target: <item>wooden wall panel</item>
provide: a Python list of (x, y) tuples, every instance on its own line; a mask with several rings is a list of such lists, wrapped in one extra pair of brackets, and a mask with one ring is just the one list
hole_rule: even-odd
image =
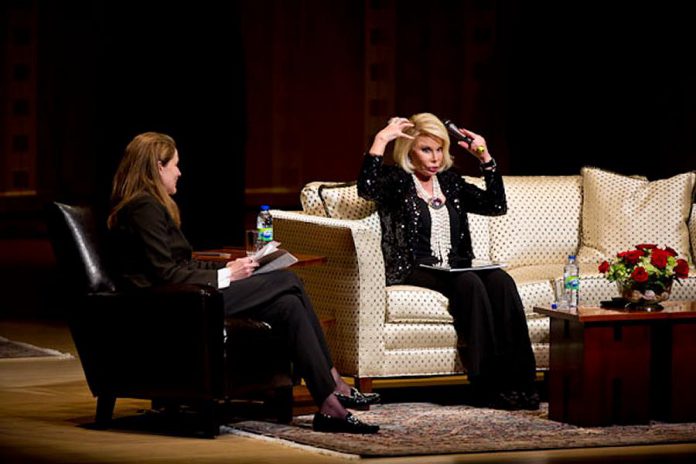
[(327, 2), (319, 0), (305, 0), (293, 2), (244, 2), (242, 17), (246, 71), (247, 144), (246, 149), (246, 201), (249, 208), (256, 208), (260, 203), (267, 202), (276, 207), (299, 202), (299, 189), (310, 180), (348, 180), (356, 177), (363, 148), (363, 11), (360, 2)]

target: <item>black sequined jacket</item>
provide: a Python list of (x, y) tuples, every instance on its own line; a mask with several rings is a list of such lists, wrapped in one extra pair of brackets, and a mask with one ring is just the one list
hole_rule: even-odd
[[(361, 197), (376, 202), (380, 218), (382, 233), (382, 249), (385, 263), (386, 281), (387, 285), (401, 284), (411, 272), (415, 263), (415, 249), (419, 209), (418, 204), (419, 199), (411, 175), (398, 166), (383, 165), (383, 157), (366, 154), (357, 184), (358, 192)], [(460, 219), (459, 236), (453, 238), (450, 260), (469, 261), (474, 258), (467, 216), (469, 212), (481, 215), (496, 216), (506, 214), (507, 206), (502, 176), (494, 170), (483, 170), (486, 187), (485, 191), (465, 181), (461, 176), (451, 171), (445, 171), (438, 174), (440, 187), (448, 202), (451, 202)]]

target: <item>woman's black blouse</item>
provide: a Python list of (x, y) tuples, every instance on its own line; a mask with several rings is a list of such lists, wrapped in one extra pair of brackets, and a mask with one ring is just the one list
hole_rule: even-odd
[[(403, 283), (415, 266), (419, 219), (422, 214), (423, 201), (418, 197), (411, 175), (399, 167), (383, 165), (383, 157), (366, 154), (358, 180), (358, 192), (361, 197), (376, 202), (382, 230), (382, 249), (385, 261), (386, 283), (390, 285)], [(459, 219), (452, 238), (452, 250), (449, 257), (450, 264), (455, 266), (468, 265), (474, 257), (468, 223), (467, 213), (491, 216), (504, 215), (507, 210), (506, 198), (502, 177), (497, 171), (483, 171), (486, 187), (485, 191), (465, 181), (461, 176), (451, 171), (445, 171), (438, 174), (438, 179), (442, 191)]]

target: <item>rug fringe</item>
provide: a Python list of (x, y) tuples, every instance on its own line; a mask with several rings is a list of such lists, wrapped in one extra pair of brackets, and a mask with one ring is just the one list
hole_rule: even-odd
[(302, 444), (287, 440), (243, 431), (230, 426), (222, 425), (220, 428), (222, 434), (238, 436), (271, 442), (277, 442), (283, 445), (294, 448), (319, 454), (331, 456), (346, 459), (353, 459), (357, 460), (361, 459), (361, 455), (343, 453), (326, 449), (315, 447), (308, 445)]
[[(60, 359), (72, 359), (75, 357), (69, 353), (64, 353), (53, 349), (47, 348), (38, 347), (34, 345), (28, 343), (11, 340), (4, 337), (0, 336), (0, 342), (10, 342), (20, 346), (27, 349), (31, 349), (39, 351), (46, 354), (46, 357), (52, 357)], [(24, 359), (31, 359), (29, 358), (21, 358)], [(6, 358), (9, 359), (14, 359), (12, 358)]]

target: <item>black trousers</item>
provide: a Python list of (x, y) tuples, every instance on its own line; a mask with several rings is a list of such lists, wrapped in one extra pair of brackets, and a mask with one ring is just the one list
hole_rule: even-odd
[(246, 317), (270, 323), (274, 330), (282, 330), (288, 339), (288, 348), (291, 359), (300, 376), (304, 378), (308, 388), (316, 404), (320, 406), (335, 389), (336, 384), (329, 370), (334, 366), (321, 327), (300, 279), (291, 271), (276, 271), (251, 277), (238, 281), (233, 281), (228, 288), (222, 290), (226, 317)]
[(449, 307), (460, 342), (460, 356), (467, 369), (469, 379), (475, 384), (488, 389), (501, 390), (518, 389), (527, 390), (532, 388), (535, 377), (536, 366), (522, 303), (514, 280), (502, 269), (449, 273), (417, 267), (406, 280), (406, 284), (428, 288), (440, 292), (449, 299)]

